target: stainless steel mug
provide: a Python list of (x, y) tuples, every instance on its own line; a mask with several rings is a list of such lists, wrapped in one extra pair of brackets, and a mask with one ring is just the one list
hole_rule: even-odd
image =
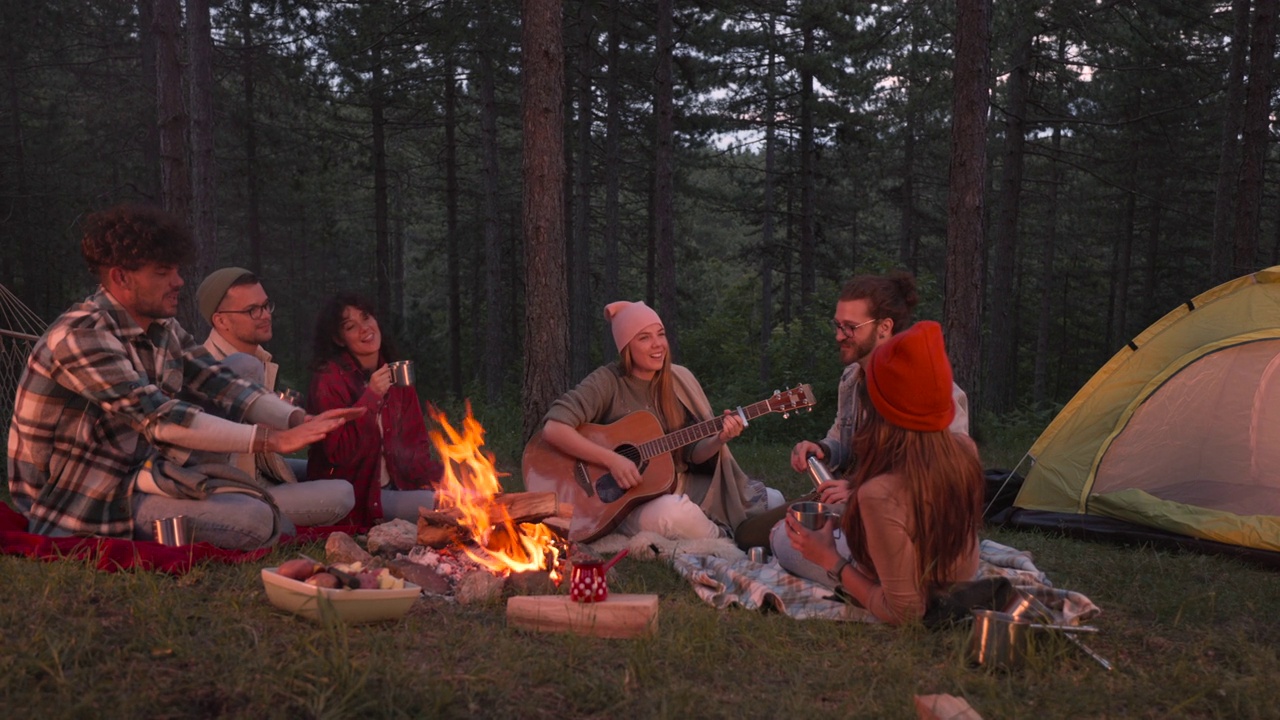
[(172, 547), (190, 545), (193, 541), (192, 525), (189, 516), (174, 516), (154, 521), (154, 529), (157, 542), (163, 545)]
[(803, 501), (790, 504), (788, 512), (801, 526), (811, 530), (817, 530), (825, 523), (827, 518), (838, 518), (839, 514), (833, 511), (830, 505), (812, 501)]
[(415, 382), (414, 370), (412, 361), (406, 360), (402, 360), (388, 364), (392, 374), (392, 384), (400, 386), (413, 386)]
[(1027, 659), (1031, 643), (1032, 623), (1005, 613), (976, 608), (973, 612), (973, 622), (966, 656), (969, 664), (996, 669), (1010, 670), (1020, 668)]

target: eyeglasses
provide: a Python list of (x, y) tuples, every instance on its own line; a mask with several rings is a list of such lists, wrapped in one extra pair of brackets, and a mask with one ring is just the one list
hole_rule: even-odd
[(872, 319), (855, 324), (847, 323), (843, 323), (833, 319), (830, 321), (833, 329), (836, 333), (848, 337), (852, 337), (857, 330), (863, 326), (876, 322), (880, 319)]
[(259, 305), (254, 305), (241, 310), (235, 310), (215, 311), (218, 313), (243, 314), (248, 315), (250, 319), (256, 320), (261, 318), (264, 312), (273, 315), (277, 305), (272, 301), (267, 302)]

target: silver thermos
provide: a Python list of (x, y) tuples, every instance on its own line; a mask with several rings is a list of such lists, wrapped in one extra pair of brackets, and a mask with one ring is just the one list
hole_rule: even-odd
[(820, 488), (822, 483), (833, 480), (833, 477), (828, 467), (814, 454), (810, 454), (807, 458), (807, 462), (811, 478), (816, 488)]

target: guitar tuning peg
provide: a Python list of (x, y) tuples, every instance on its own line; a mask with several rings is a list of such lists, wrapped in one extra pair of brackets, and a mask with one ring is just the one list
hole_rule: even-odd
[(789, 418), (791, 413), (790, 412), (786, 412), (782, 414), (782, 416), (784, 419), (788, 419)]

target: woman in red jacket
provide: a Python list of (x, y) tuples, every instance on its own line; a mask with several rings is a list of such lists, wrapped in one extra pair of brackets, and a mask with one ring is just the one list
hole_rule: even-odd
[(417, 521), (420, 506), (434, 507), (434, 490), (442, 475), (442, 466), (433, 458), (418, 394), (413, 386), (393, 385), (389, 362), (395, 358), (395, 350), (382, 334), (370, 302), (354, 294), (339, 294), (324, 307), (317, 320), (308, 410), (314, 415), (333, 408), (364, 407), (369, 411), (360, 418), (346, 424), (309, 449), (307, 478), (345, 478), (354, 485), (356, 504), (346, 522), (366, 527), (392, 517)]

